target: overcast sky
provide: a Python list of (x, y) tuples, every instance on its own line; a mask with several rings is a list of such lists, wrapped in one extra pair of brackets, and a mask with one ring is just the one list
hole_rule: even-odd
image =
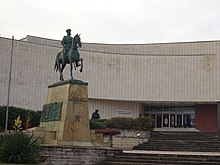
[(29, 35), (59, 40), (66, 34), (66, 28), (72, 29), (72, 36), (77, 33), (81, 33), (82, 42), (93, 43), (109, 43), (116, 44), (120, 43), (124, 44), (147, 43), (154, 43), (195, 41), (220, 40), (220, 0), (0, 0), (0, 37), (11, 38), (13, 34), (16, 39), (20, 39)]

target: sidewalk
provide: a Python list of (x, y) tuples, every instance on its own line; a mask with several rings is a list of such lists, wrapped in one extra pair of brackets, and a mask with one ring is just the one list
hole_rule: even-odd
[(167, 128), (163, 127), (165, 128), (154, 128), (154, 131), (157, 131), (162, 132), (160, 131), (164, 132), (162, 131), (171, 132), (198, 132), (200, 131), (195, 128), (175, 128), (169, 127), (171, 128)]
[(220, 156), (220, 152), (194, 152), (178, 151), (150, 151), (136, 150), (132, 150), (130, 151), (123, 151), (123, 153), (133, 153), (148, 154), (162, 154), (177, 155), (203, 155), (207, 156), (205, 155), (210, 156)]

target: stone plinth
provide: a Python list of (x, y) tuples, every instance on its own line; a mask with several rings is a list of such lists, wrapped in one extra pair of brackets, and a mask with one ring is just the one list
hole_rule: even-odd
[(78, 164), (85, 165), (90, 165), (99, 164), (101, 161), (119, 154), (122, 154), (122, 149), (117, 148), (101, 147), (81, 146), (71, 146), (55, 145), (57, 146), (52, 145), (48, 145), (46, 146), (42, 146), (42, 150), (41, 153), (42, 159), (46, 159), (44, 163), (42, 164), (49, 165), (76, 165), (80, 165)]
[(87, 91), (88, 83), (78, 80), (67, 80), (65, 81), (59, 82), (49, 86), (48, 89), (48, 93), (45, 104), (43, 110), (41, 120), (40, 127), (45, 128), (46, 131), (56, 131), (56, 139), (57, 144), (76, 145), (91, 145), (88, 108), (88, 89)]

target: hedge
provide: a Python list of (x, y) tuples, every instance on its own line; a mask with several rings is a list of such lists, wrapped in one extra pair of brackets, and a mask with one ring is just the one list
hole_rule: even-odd
[(119, 117), (115, 117), (107, 120), (98, 120), (100, 119), (94, 120), (90, 120), (90, 128), (93, 129), (99, 129), (112, 128), (124, 130), (131, 130), (148, 131), (152, 131), (154, 127), (154, 119), (149, 117), (128, 118)]
[[(37, 111), (21, 108), (11, 106), (9, 107), (8, 120), (8, 130), (13, 130), (14, 120), (17, 119), (18, 116), (20, 116), (22, 121), (22, 128), (25, 129), (26, 129), (27, 126), (29, 128), (39, 126), (40, 123), (41, 111)], [(6, 112), (7, 106), (0, 106), (0, 131), (3, 131), (5, 128)], [(30, 117), (30, 121), (28, 125), (27, 124), (27, 117), (28, 113)]]

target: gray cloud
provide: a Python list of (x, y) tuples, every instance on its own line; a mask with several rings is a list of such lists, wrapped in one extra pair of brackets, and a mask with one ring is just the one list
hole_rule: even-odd
[(14, 34), (16, 39), (24, 38), (27, 35), (31, 35), (54, 39), (61, 39), (65, 32), (66, 28), (71, 28), (73, 33), (81, 33), (83, 43), (84, 42), (111, 43), (141, 43), (186, 41), (209, 40), (216, 40), (220, 39), (219, 27), (220, 13), (220, 1), (216, 0), (129, 0), (77, 0), (18, 0), (2, 0), (0, 8), (0, 19), (1, 23), (0, 30), (1, 37), (10, 37)]

